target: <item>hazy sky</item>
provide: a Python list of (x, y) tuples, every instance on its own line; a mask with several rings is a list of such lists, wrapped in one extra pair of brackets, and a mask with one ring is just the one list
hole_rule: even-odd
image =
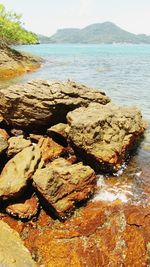
[(150, 0), (0, 0), (0, 3), (4, 4), (8, 10), (12, 9), (17, 12), (23, 14), (22, 20), (24, 23), (25, 28), (34, 32), (44, 34), (49, 36), (56, 32), (57, 28), (74, 27), (82, 28), (90, 24), (99, 22), (110, 21), (115, 23), (119, 26), (131, 32), (136, 33), (145, 33), (150, 35)]

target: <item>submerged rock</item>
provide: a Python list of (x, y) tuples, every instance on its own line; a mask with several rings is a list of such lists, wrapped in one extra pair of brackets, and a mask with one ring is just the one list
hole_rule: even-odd
[(78, 84), (69, 81), (64, 83), (57, 81), (50, 82), (37, 80), (38, 81), (33, 81), (26, 84), (11, 86), (5, 90), (0, 90), (0, 113), (9, 124), (15, 127), (33, 127), (39, 129), (43, 129), (43, 126), (47, 128), (51, 125), (66, 121), (66, 115), (69, 111), (73, 110), (78, 107), (83, 106), (88, 106), (92, 102), (107, 104), (110, 100), (104, 93), (99, 91), (100, 90), (95, 91), (83, 85)]
[(145, 127), (140, 111), (136, 108), (123, 107), (119, 107), (111, 104), (103, 105), (91, 103), (88, 108), (83, 107), (68, 113), (67, 117), (70, 128), (68, 135), (69, 139), (71, 143), (75, 149), (79, 157), (85, 160), (91, 166), (98, 171), (114, 171), (118, 170), (125, 159), (127, 151), (133, 147), (133, 143), (144, 133)]
[(9, 47), (5, 44), (0, 43), (0, 79), (8, 78), (22, 74), (28, 72), (37, 68), (40, 67), (41, 61), (43, 61), (39, 58), (35, 56), (33, 56), (24, 52), (22, 52), (16, 51), (16, 50)]
[(5, 199), (18, 196), (21, 192), (27, 185), (28, 182), (32, 175), (35, 171), (38, 166), (39, 162), (40, 162), (41, 156), (39, 148), (36, 146), (32, 146), (24, 149), (13, 158), (10, 160), (8, 162), (5, 166), (0, 176), (0, 198), (1, 196), (4, 200)]
[(60, 158), (55, 160), (51, 163), (47, 165), (47, 167), (36, 171), (33, 177), (34, 185), (46, 201), (49, 208), (55, 211), (55, 212), (60, 218), (64, 219), (68, 213), (70, 213), (75, 207), (76, 203), (80, 202), (81, 200), (85, 200), (94, 192), (96, 183), (96, 177), (94, 172), (89, 166), (85, 166), (81, 163), (76, 164), (72, 165), (69, 162), (62, 158)]
[(0, 266), (3, 267), (34, 267), (37, 265), (36, 264), (33, 260), (28, 250), (24, 245), (18, 233), (9, 227), (8, 224), (2, 221), (0, 221)]

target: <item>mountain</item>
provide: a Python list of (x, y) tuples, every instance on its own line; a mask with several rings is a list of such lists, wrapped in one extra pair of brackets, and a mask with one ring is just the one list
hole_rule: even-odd
[(111, 22), (106, 22), (102, 23), (99, 23), (90, 25), (82, 29), (74, 28), (70, 28), (60, 29), (53, 35), (46, 40), (46, 42), (51, 43), (85, 43), (94, 44), (105, 43), (109, 44), (114, 43), (131, 43), (135, 44), (144, 43), (150, 44), (150, 36), (143, 34), (141, 34), (137, 35), (124, 30), (119, 27), (113, 23)]
[(50, 37), (44, 35), (38, 34), (37, 35), (39, 43), (43, 44), (48, 43), (52, 42), (50, 41)]

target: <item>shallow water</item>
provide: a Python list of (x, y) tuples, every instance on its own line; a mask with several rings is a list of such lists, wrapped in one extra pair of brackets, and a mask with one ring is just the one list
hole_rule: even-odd
[(67, 44), (63, 45), (47, 44), (45, 45), (39, 45), (21, 46), (15, 47), (16, 49), (32, 53), (42, 57), (46, 60), (45, 61), (40, 69), (35, 72), (16, 78), (0, 82), (0, 88), (6, 88), (11, 84), (23, 82), (34, 79), (65, 80), (69, 79), (84, 83), (88, 85), (105, 91), (107, 95), (111, 97), (112, 101), (121, 105), (136, 105), (142, 110), (143, 118), (148, 122), (148, 127), (144, 139), (135, 155), (131, 159), (129, 164), (122, 173), (120, 173), (115, 177), (105, 177), (100, 176), (98, 182), (98, 190), (93, 200), (99, 200), (114, 201), (119, 200), (123, 202), (130, 202), (147, 204), (149, 202), (150, 170), (150, 96), (149, 92), (150, 84), (150, 45), (82, 45), (78, 44), (72, 45)]

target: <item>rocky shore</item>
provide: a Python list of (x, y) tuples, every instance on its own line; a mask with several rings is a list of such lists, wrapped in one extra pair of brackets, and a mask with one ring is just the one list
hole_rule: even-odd
[[(1, 171), (0, 180), (0, 265), (15, 266), (33, 266), (58, 267), (68, 266), (72, 267), (127, 266), (148, 266), (150, 262), (150, 230), (149, 226), (150, 220), (149, 201), (146, 206), (131, 204), (125, 204), (120, 201), (109, 202), (101, 201), (94, 201), (93, 197), (96, 193), (98, 188), (98, 174), (105, 174), (105, 177), (115, 175), (130, 158), (133, 150), (142, 136), (146, 127), (140, 111), (133, 107), (121, 107), (114, 105), (104, 92), (70, 81), (63, 83), (58, 81), (52, 82), (37, 80), (21, 85), (16, 85), (0, 91), (0, 167)], [(5, 231), (9, 242), (5, 242)], [(7, 251), (7, 261), (5, 255)]]
[(34, 70), (40, 67), (41, 63), (42, 63), (42, 59), (39, 58), (23, 52), (19, 52), (14, 49), (11, 48), (5, 44), (0, 42), (0, 79), (6, 79), (8, 78), (17, 76)]

